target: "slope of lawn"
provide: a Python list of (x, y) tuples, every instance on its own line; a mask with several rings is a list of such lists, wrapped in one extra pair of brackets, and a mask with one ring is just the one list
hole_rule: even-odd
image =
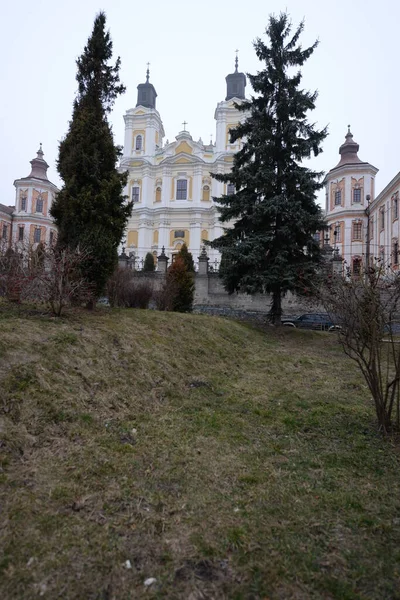
[(118, 600), (138, 598), (203, 599), (306, 599), (310, 598), (369, 599), (400, 598), (400, 478), (398, 446), (377, 434), (371, 398), (353, 363), (343, 355), (334, 333), (282, 331), (212, 317), (131, 310), (73, 312), (58, 320), (34, 310), (17, 311), (0, 304), (0, 599), (44, 598)]

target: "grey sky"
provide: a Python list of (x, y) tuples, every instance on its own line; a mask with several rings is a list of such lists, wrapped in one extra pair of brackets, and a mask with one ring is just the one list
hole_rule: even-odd
[(343, 141), (349, 122), (355, 139), (360, 145), (359, 157), (379, 168), (376, 191), (380, 191), (400, 169), (398, 156), (400, 84), (398, 74), (398, 28), (400, 5), (390, 0), (338, 0), (331, 2), (311, 0), (286, 0), (286, 5), (276, 1), (244, 0), (194, 2), (178, 0), (144, 2), (105, 0), (100, 4), (95, 0), (34, 0), (7, 3), (7, 12), (2, 12), (1, 61), (1, 120), (0, 203), (14, 205), (14, 179), (28, 175), (31, 161), (42, 141), (46, 159), (50, 166), (49, 177), (57, 186), (61, 183), (55, 167), (59, 141), (66, 133), (75, 91), (76, 57), (81, 53), (91, 31), (94, 17), (99, 10), (105, 10), (114, 45), (114, 56), (120, 55), (122, 61), (121, 78), (128, 92), (117, 100), (111, 118), (116, 142), (122, 145), (124, 128), (123, 113), (136, 104), (136, 85), (144, 81), (147, 61), (151, 63), (151, 80), (158, 93), (157, 106), (164, 124), (166, 137), (171, 141), (181, 129), (184, 119), (193, 138), (208, 142), (211, 132), (215, 140), (214, 111), (217, 103), (225, 98), (225, 76), (234, 69), (234, 49), (239, 48), (239, 68), (246, 72), (254, 72), (262, 67), (253, 50), (252, 40), (263, 35), (269, 14), (286, 8), (295, 24), (305, 18), (304, 46), (319, 37), (320, 45), (304, 68), (304, 88), (320, 90), (317, 108), (310, 118), (320, 126), (329, 125), (329, 136), (324, 144), (324, 153), (311, 164), (315, 169), (327, 171), (338, 163), (338, 147)]

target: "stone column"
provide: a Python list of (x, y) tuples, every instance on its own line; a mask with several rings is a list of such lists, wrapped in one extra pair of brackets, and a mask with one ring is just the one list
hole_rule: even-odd
[(169, 258), (165, 255), (165, 249), (163, 245), (162, 250), (162, 251), (159, 257), (158, 255), (158, 272), (166, 274), (167, 270)]
[(198, 258), (199, 267), (198, 268), (198, 275), (201, 276), (207, 276), (208, 274), (208, 263), (209, 259), (206, 252), (206, 248), (204, 245), (203, 248), (199, 257)]

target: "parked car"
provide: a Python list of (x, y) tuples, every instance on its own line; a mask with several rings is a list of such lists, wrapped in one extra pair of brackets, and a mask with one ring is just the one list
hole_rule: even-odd
[(326, 313), (307, 313), (296, 317), (280, 319), (283, 326), (296, 328), (329, 331), (340, 329), (340, 325), (336, 322)]

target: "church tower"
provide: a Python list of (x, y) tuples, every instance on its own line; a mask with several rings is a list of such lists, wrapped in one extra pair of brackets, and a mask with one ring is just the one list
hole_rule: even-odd
[(40, 243), (53, 243), (56, 233), (56, 228), (50, 215), (50, 209), (56, 193), (58, 192), (58, 188), (48, 179), (47, 170), (49, 166), (44, 159), (44, 155), (41, 143), (37, 155), (37, 156), (30, 161), (31, 167), (31, 171), (29, 175), (14, 181), (14, 185), (16, 189), (15, 210), (13, 214), (13, 242), (22, 242), (31, 244)]
[(326, 191), (326, 217), (330, 232), (330, 242), (332, 246), (338, 249), (339, 253), (345, 260), (347, 265), (354, 271), (359, 271), (365, 254), (367, 216), (366, 209), (374, 200), (375, 194), (375, 179), (378, 169), (369, 163), (361, 160), (358, 156), (359, 144), (355, 141), (348, 125), (348, 131), (345, 137), (345, 141), (339, 148), (340, 159), (337, 165), (328, 172), (324, 180)]
[(238, 57), (236, 54), (235, 63), (235, 69), (234, 73), (228, 74), (226, 78), (226, 84), (227, 88), (225, 101), (219, 102), (215, 112), (215, 118), (217, 122), (216, 127), (216, 152), (237, 152), (240, 148), (240, 143), (238, 139), (233, 145), (230, 141), (229, 130), (238, 125), (240, 121), (244, 118), (244, 114), (239, 112), (235, 107), (233, 103), (239, 103), (245, 99), (246, 75), (238, 71)]
[(143, 157), (153, 157), (158, 149), (162, 147), (163, 138), (165, 134), (160, 115), (156, 109), (156, 102), (157, 94), (155, 88), (149, 81), (150, 73), (147, 67), (146, 78), (146, 82), (142, 83), (137, 86), (138, 93), (136, 107), (127, 111), (124, 117), (125, 125), (125, 131), (124, 150), (123, 155), (124, 159), (133, 159)]

